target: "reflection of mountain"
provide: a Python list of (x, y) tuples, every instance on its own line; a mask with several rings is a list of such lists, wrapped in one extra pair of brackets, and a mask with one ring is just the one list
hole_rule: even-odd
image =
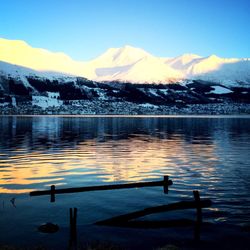
[[(205, 118), (201, 119), (187, 118), (141, 118), (111, 117), (107, 118), (99, 117), (94, 118), (80, 117), (57, 117), (35, 116), (33, 117), (0, 117), (0, 124), (1, 138), (0, 136), (1, 147), (15, 149), (21, 147), (25, 144), (28, 150), (45, 150), (52, 149), (60, 150), (64, 148), (73, 148), (77, 145), (89, 140), (95, 140), (101, 143), (112, 140), (114, 141), (125, 140), (140, 136), (148, 136), (153, 138), (166, 139), (171, 140), (177, 136), (191, 144), (194, 140), (206, 138), (209, 141), (217, 129), (233, 130), (235, 132), (228, 135), (237, 137), (237, 133), (249, 133), (250, 129), (248, 125), (248, 119), (223, 119)], [(56, 145), (60, 145), (59, 149)], [(201, 142), (206, 144), (206, 141)]]
[(86, 118), (54, 117), (1, 117), (0, 122), (0, 147), (1, 151), (0, 160), (0, 171), (4, 174), (0, 184), (2, 192), (24, 192), (28, 190), (42, 188), (53, 183), (59, 185), (65, 184), (72, 186), (86, 185), (108, 181), (131, 181), (160, 178), (164, 173), (179, 178), (193, 177), (198, 178), (207, 178), (213, 173), (215, 168), (219, 163), (218, 152), (225, 154), (224, 148), (229, 150), (238, 136), (249, 138), (250, 128), (248, 119), (206, 119), (178, 118)]

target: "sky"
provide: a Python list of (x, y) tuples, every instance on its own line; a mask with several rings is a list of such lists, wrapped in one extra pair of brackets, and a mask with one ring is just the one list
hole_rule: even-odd
[(129, 45), (142, 48), (156, 56), (169, 57), (177, 56), (187, 52), (207, 56), (213, 54), (223, 57), (250, 57), (250, 0), (212, 0), (208, 1), (198, 0), (70, 0), (0, 0), (0, 37), (8, 39), (23, 40), (34, 47), (44, 48), (54, 52), (63, 52), (77, 60), (90, 60), (105, 52), (108, 48)]

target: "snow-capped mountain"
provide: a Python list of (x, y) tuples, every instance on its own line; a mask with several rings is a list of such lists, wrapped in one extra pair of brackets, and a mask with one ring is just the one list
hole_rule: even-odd
[(75, 61), (65, 54), (63, 53), (57, 53), (51, 52), (47, 50), (38, 48), (34, 48), (27, 44), (26, 42), (18, 40), (9, 40), (0, 38), (0, 61), (6, 62), (12, 64), (21, 66), (35, 70), (41, 72), (46, 72), (59, 73), (68, 75), (83, 76), (90, 78), (95, 78), (95, 73), (88, 67), (86, 62)]
[(154, 56), (141, 49), (129, 46), (125, 46), (122, 48), (114, 48), (110, 49), (102, 55), (96, 59), (90, 62), (91, 67), (95, 69), (96, 77), (94, 80), (101, 81), (105, 81), (116, 80), (129, 82), (144, 83), (148, 82), (149, 83), (167, 82), (170, 80), (183, 79), (183, 74), (179, 71), (172, 68), (163, 62), (161, 59)]
[[(214, 55), (203, 57), (193, 54), (186, 54), (173, 58), (167, 58), (157, 57), (139, 48), (135, 48), (131, 46), (125, 46), (121, 48), (114, 48), (108, 49), (105, 53), (93, 60), (89, 61), (75, 61), (64, 53), (55, 53), (42, 49), (34, 48), (22, 41), (0, 39), (0, 61), (7, 63), (25, 67), (26, 71), (22, 69), (13, 71), (13, 67), (5, 67), (0, 63), (0, 70), (6, 74), (11, 74), (18, 71), (20, 75), (28, 73), (26, 68), (37, 71), (37, 74), (58, 75), (79, 76), (98, 81), (119, 81), (137, 83), (166, 83), (189, 79), (197, 79), (232, 85), (239, 83), (250, 83), (250, 58), (240, 59), (235, 58), (229, 59), (221, 58)], [(36, 73), (33, 70), (32, 75)]]
[(186, 70), (186, 78), (200, 79), (204, 80), (215, 81), (223, 83), (232, 84), (236, 82), (243, 82), (250, 83), (250, 59), (243, 59), (231, 58), (229, 59), (221, 58), (215, 55), (212, 55), (207, 57), (198, 59), (193, 62)]

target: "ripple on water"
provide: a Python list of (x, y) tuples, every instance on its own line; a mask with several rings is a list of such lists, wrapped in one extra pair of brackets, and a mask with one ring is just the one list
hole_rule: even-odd
[[(131, 191), (108, 192), (58, 197), (58, 203), (62, 208), (70, 206), (71, 202), (76, 198), (79, 206), (87, 207), (86, 200), (91, 203), (90, 210), (102, 217), (95, 207), (102, 208), (102, 213), (104, 217), (115, 212), (131, 210), (148, 205), (164, 204), (182, 199), (192, 199), (192, 190), (199, 190), (202, 197), (211, 198), (214, 202), (213, 208), (207, 210), (207, 217), (218, 222), (229, 221), (236, 223), (245, 222), (249, 217), (250, 200), (249, 196), (250, 186), (250, 160), (248, 156), (250, 147), (250, 119), (198, 118), (92, 118), (77, 117), (73, 118), (53, 117), (5, 118), (1, 117), (0, 122), (0, 176), (0, 190), (3, 195), (19, 195), (19, 200), (23, 205), (28, 200), (18, 193), (26, 193), (31, 190), (42, 189), (47, 189), (53, 184), (63, 187), (90, 185), (99, 185), (103, 183), (115, 183), (161, 179), (165, 175), (169, 175), (174, 183), (167, 196), (163, 194), (162, 188), (152, 188), (138, 189)], [(38, 202), (45, 201), (41, 198), (36, 200), (41, 208), (48, 208), (48, 204)], [(28, 202), (39, 211), (38, 207), (31, 201), (35, 198)]]

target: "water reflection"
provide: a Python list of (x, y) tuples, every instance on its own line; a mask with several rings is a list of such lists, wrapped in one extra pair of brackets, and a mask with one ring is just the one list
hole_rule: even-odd
[[(0, 117), (0, 153), (0, 171), (1, 175), (0, 186), (0, 193), (21, 193), (45, 187), (52, 184), (73, 186), (82, 185), (90, 185), (96, 182), (136, 181), (146, 179), (156, 179), (165, 174), (176, 177), (178, 182), (184, 184), (196, 180), (196, 185), (204, 185), (208, 179), (212, 182), (219, 181), (225, 177), (221, 176), (226, 170), (219, 166), (228, 164), (231, 172), (234, 158), (243, 159), (243, 164), (249, 163), (246, 154), (233, 151), (238, 147), (246, 153), (249, 148), (249, 140), (250, 132), (249, 119), (219, 119), (205, 118), (201, 119), (187, 118), (90, 118), (80, 117), (76, 118), (70, 117)], [(241, 173), (238, 169), (237, 175), (249, 176), (249, 171)]]
[[(26, 209), (20, 209), (16, 220), (23, 222), (24, 214), (30, 221), (35, 220), (34, 211), (46, 211), (51, 207), (41, 198), (31, 205), (30, 200), (26, 205), (28, 191), (47, 188), (53, 184), (66, 187), (92, 185), (110, 182), (119, 182), (160, 179), (164, 175), (169, 175), (174, 182), (167, 200), (173, 202), (192, 197), (192, 190), (198, 189), (204, 198), (210, 198), (215, 203), (211, 211), (217, 212), (209, 217), (220, 222), (230, 219), (239, 223), (250, 221), (250, 199), (249, 195), (250, 187), (250, 160), (248, 156), (250, 147), (250, 119), (236, 118), (136, 118), (128, 118), (48, 117), (36, 116), (38, 117), (0, 117), (0, 193), (6, 203), (13, 197), (17, 197), (18, 208), (23, 205)], [(119, 212), (124, 206), (132, 211), (147, 206), (165, 204), (167, 198), (156, 188), (130, 192), (124, 191), (122, 198), (119, 193), (85, 194), (83, 201), (80, 196), (60, 197), (61, 210), (71, 205), (72, 199), (80, 207), (84, 206), (86, 213), (83, 217), (93, 221), (104, 218)], [(6, 224), (7, 219), (3, 216), (1, 224)], [(123, 200), (122, 204), (115, 202), (118, 198)], [(58, 214), (60, 223), (64, 221)], [(87, 211), (95, 211), (92, 215)]]

